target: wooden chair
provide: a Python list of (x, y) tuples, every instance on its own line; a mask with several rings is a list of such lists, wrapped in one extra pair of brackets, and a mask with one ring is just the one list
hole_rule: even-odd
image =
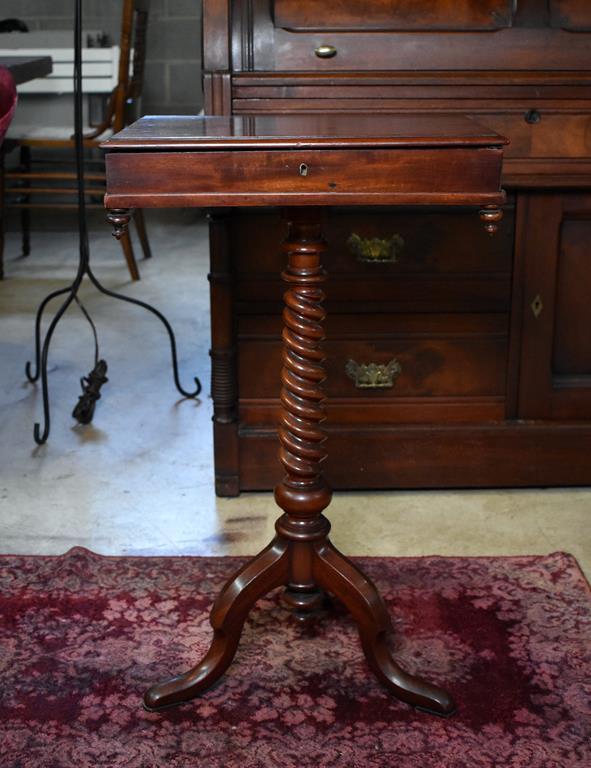
[[(61, 129), (33, 128), (24, 135), (7, 138), (3, 154), (16, 149), (20, 150), (20, 164), (16, 169), (4, 173), (4, 206), (21, 209), (22, 247), (23, 256), (30, 253), (30, 209), (76, 209), (76, 173), (73, 167), (75, 143), (70, 128)], [(84, 134), (84, 145), (88, 150), (85, 165), (87, 208), (102, 208), (105, 178), (103, 154), (98, 145), (106, 138), (119, 131), (135, 118), (143, 84), (149, 0), (124, 0), (123, 4), (118, 75), (118, 83), (109, 96), (105, 119), (99, 126)], [(120, 239), (131, 278), (136, 281), (140, 278), (130, 238), (128, 234)], [(134, 220), (144, 257), (149, 258), (151, 254), (142, 211), (136, 210)]]

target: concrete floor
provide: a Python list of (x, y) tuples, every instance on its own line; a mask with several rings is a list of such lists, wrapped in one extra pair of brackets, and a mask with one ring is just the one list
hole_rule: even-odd
[[(4, 553), (58, 554), (77, 544), (105, 554), (253, 554), (270, 540), (277, 511), (271, 494), (245, 494), (236, 499), (216, 499), (213, 489), (211, 403), (207, 393), (209, 383), (207, 249), (205, 224), (192, 212), (165, 219), (147, 213), (154, 259), (140, 263), (142, 281), (130, 284), (119, 246), (106, 227), (96, 223), (91, 234), (92, 263), (105, 286), (154, 303), (169, 319), (178, 334), (182, 380), (188, 388), (194, 375), (200, 375), (205, 389), (200, 401), (180, 400), (172, 383), (167, 341), (159, 322), (142, 310), (113, 301), (86, 285), (81, 296), (99, 327), (101, 354), (109, 364), (108, 380), (91, 426), (78, 427), (69, 415), (79, 395), (79, 377), (88, 373), (93, 364), (92, 335), (78, 309), (71, 309), (56, 331), (50, 357), (51, 436), (45, 447), (35, 447), (32, 434), (33, 422), (41, 417), (41, 387), (25, 382), (24, 364), (32, 355), (33, 319), (37, 304), (48, 292), (66, 284), (75, 272), (77, 236), (61, 232), (33, 232), (31, 257), (18, 259), (18, 236), (7, 234), (5, 282), (0, 283), (0, 551)], [(330, 510), (335, 544), (350, 555), (489, 554), (524, 554), (566, 550), (575, 555), (589, 576), (591, 572), (591, 489), (337, 493)]]

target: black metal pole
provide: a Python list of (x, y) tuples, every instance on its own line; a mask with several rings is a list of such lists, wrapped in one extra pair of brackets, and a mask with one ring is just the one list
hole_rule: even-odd
[[(192, 392), (184, 389), (180, 383), (175, 335), (167, 319), (156, 309), (147, 303), (109, 290), (102, 285), (90, 267), (90, 256), (87, 225), (84, 168), (83, 104), (82, 81), (82, 0), (75, 0), (74, 17), (74, 125), (77, 184), (79, 248), (78, 268), (73, 281), (69, 286), (51, 293), (43, 299), (37, 311), (35, 323), (35, 369), (33, 374), (31, 363), (27, 361), (25, 371), (28, 381), (35, 382), (41, 377), (43, 410), (43, 430), (38, 422), (34, 426), (34, 439), (39, 446), (47, 441), (50, 431), (50, 406), (47, 370), (50, 344), (58, 323), (73, 301), (77, 303), (92, 328), (95, 345), (94, 368), (87, 377), (81, 379), (83, 392), (72, 415), (82, 423), (89, 423), (92, 419), (95, 403), (100, 397), (100, 387), (108, 381), (105, 375), (107, 368), (106, 362), (99, 359), (99, 349), (96, 328), (90, 316), (78, 298), (78, 292), (85, 275), (100, 292), (110, 297), (133, 304), (149, 311), (162, 322), (168, 335), (171, 349), (174, 384), (178, 391), (187, 398), (197, 397), (201, 391), (201, 384), (198, 378), (194, 378), (196, 389)], [(63, 294), (67, 294), (51, 321), (44, 338), (41, 343), (41, 326), (43, 313), (49, 301)]]

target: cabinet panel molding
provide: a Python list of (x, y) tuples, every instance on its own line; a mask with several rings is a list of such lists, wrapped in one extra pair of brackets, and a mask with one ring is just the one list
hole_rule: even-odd
[(588, 299), (591, 294), (591, 195), (582, 193), (578, 195), (532, 193), (529, 197), (527, 219), (528, 237), (522, 240), (525, 275), (523, 289), (523, 325), (520, 378), (519, 417), (533, 419), (591, 419), (591, 343), (589, 333), (591, 326), (591, 306)]

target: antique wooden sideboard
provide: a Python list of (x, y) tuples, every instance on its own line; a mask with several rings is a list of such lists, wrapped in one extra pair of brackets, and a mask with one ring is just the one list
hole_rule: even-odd
[[(466, 114), (511, 140), (506, 149), (503, 182), (510, 195), (497, 238), (488, 238), (475, 218), (466, 211), (372, 208), (331, 210), (327, 225), (329, 283), (327, 308), (329, 480), (334, 488), (419, 488), (590, 484), (591, 472), (591, 4), (586, 0), (403, 0), (338, 0), (203, 0), (205, 113), (211, 115), (278, 113), (380, 113)], [(212, 386), (217, 493), (224, 495), (274, 487), (282, 473), (276, 459), (282, 287), (279, 277), (284, 224), (276, 210), (213, 211), (211, 217)]]

